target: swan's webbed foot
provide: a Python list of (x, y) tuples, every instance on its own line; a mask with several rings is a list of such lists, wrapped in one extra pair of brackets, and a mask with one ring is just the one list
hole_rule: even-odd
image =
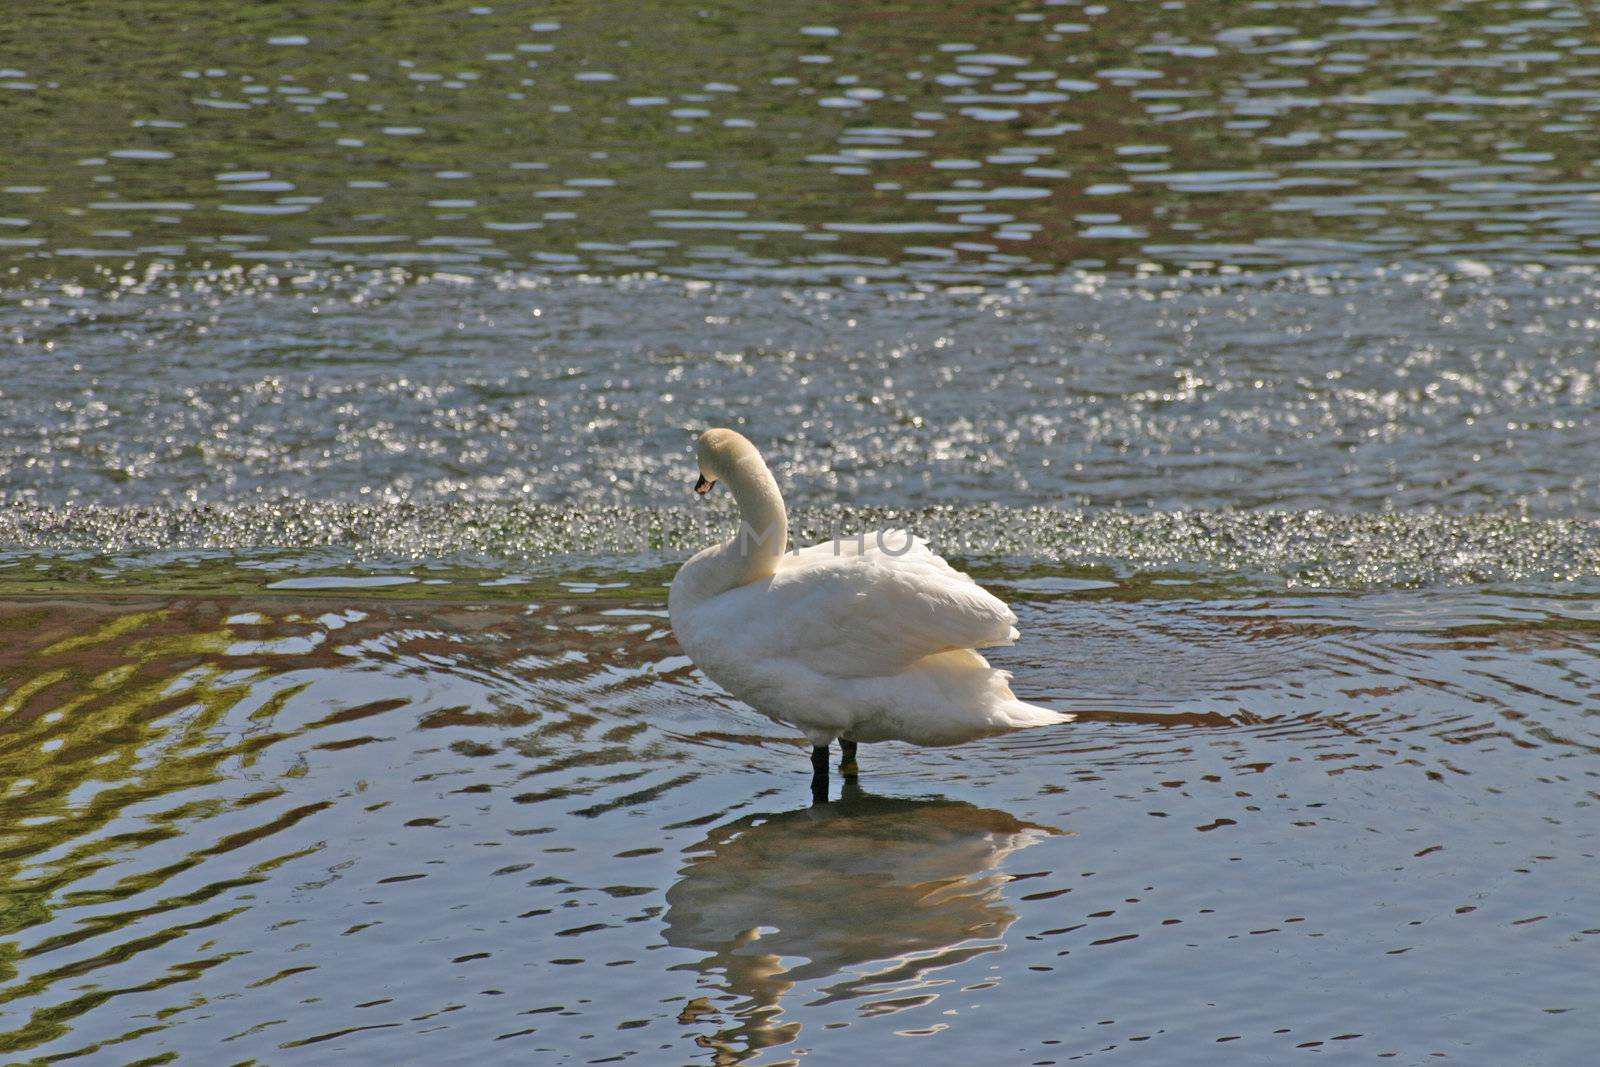
[(859, 773), (859, 768), (856, 757), (857, 749), (857, 742), (841, 739), (840, 742), (841, 750), (840, 773), (847, 777), (856, 777)]

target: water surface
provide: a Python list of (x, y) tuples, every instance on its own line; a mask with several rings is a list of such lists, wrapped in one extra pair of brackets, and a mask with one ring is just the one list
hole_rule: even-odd
[(129, 22), (115, 9), (25, 3), (0, 56), (0, 114), (15, 152), (0, 190), (0, 241), (21, 254), (26, 272), (70, 273), (128, 262), (443, 265), (615, 273), (656, 269), (702, 277), (985, 276), (1102, 265), (1205, 269), (1462, 256), (1518, 262), (1595, 261), (1600, 234), (1593, 146), (1600, 93), (1600, 38), (1593, 3), (1450, 2), (1392, 7), (1369, 3), (828, 3), (772, 8), (715, 0), (690, 5), (547, 2), (286, 7), (161, 0)]
[(24, 284), (0, 310), (17, 378), (0, 389), (0, 494), (38, 504), (210, 504), (341, 499), (375, 503), (540, 502), (654, 505), (687, 503), (692, 435), (708, 425), (741, 426), (763, 448), (791, 499), (897, 506), (948, 503), (1154, 508), (1429, 509), (1591, 518), (1600, 504), (1593, 459), (1600, 447), (1600, 356), (1594, 343), (1600, 284), (1588, 270), (1391, 268), (1181, 279), (1072, 274), (986, 289), (924, 285), (778, 286), (668, 279), (564, 279), (510, 272), (481, 277), (446, 272), (423, 279), (328, 269), (287, 276), (267, 271)]
[(594, 586), (529, 583), (522, 598), (419, 599), (408, 591), (4, 601), (6, 876), (3, 1048), (17, 1060), (74, 1055), (266, 1063), (532, 1057), (542, 1062), (788, 1062), (856, 1056), (1063, 1063), (1087, 1056), (1180, 1063), (1281, 1059), (1306, 1048), (1363, 1058), (1564, 1064), (1581, 1060), (1596, 967), (1593, 886), (1600, 616), (1590, 598), (1450, 590), (1304, 595), (1186, 581), (990, 580), (1017, 605), (1027, 640), (996, 655), (1027, 695), (1081, 715), (1078, 723), (945, 750), (869, 746), (860, 783), (810, 807), (807, 757), (795, 738), (707, 686), (671, 642), (651, 573)]
[[(0, 346), (0, 1048), (6, 1062), (425, 1063), (1281, 1063), (1299, 1056), (1571, 1067), (1592, 1054), (1600, 746), (1600, 406), (1596, 6), (1551, 2), (972, 4), (237, 4), (163, 0), (138, 6), (13, 4), (0, 39)], [(716, 424), (742, 427), (772, 461), (801, 541), (909, 525), (1016, 606), (1024, 639), (994, 655), (1024, 696), (1079, 715), (1075, 723), (946, 750), (869, 745), (862, 778), (812, 806), (804, 746), (700, 677), (670, 636), (663, 593), (678, 562), (733, 528), (727, 500), (693, 501), (692, 434)]]

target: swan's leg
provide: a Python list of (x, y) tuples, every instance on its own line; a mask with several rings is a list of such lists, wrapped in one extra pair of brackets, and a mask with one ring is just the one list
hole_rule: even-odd
[(857, 742), (840, 739), (841, 751), (840, 773), (848, 777), (853, 777), (859, 774), (859, 769), (856, 758), (857, 748)]
[(827, 803), (829, 785), (828, 746), (813, 746), (811, 759), (813, 770), (811, 783), (813, 802), (819, 804)]

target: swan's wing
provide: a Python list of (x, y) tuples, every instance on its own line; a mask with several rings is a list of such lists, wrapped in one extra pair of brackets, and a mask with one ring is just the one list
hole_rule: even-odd
[(1009, 644), (1016, 638), (1015, 616), (1006, 605), (930, 550), (924, 542), (898, 530), (843, 541), (836, 554), (834, 542), (823, 542), (787, 557), (770, 583), (771, 606), (781, 611), (786, 647), (778, 652), (832, 677), (896, 674), (926, 656), (952, 649)]

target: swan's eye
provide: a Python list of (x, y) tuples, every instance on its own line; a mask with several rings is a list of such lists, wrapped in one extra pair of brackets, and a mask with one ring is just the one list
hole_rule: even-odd
[(716, 483), (714, 479), (708, 479), (702, 474), (695, 484), (694, 491), (699, 494), (704, 495), (708, 493)]

